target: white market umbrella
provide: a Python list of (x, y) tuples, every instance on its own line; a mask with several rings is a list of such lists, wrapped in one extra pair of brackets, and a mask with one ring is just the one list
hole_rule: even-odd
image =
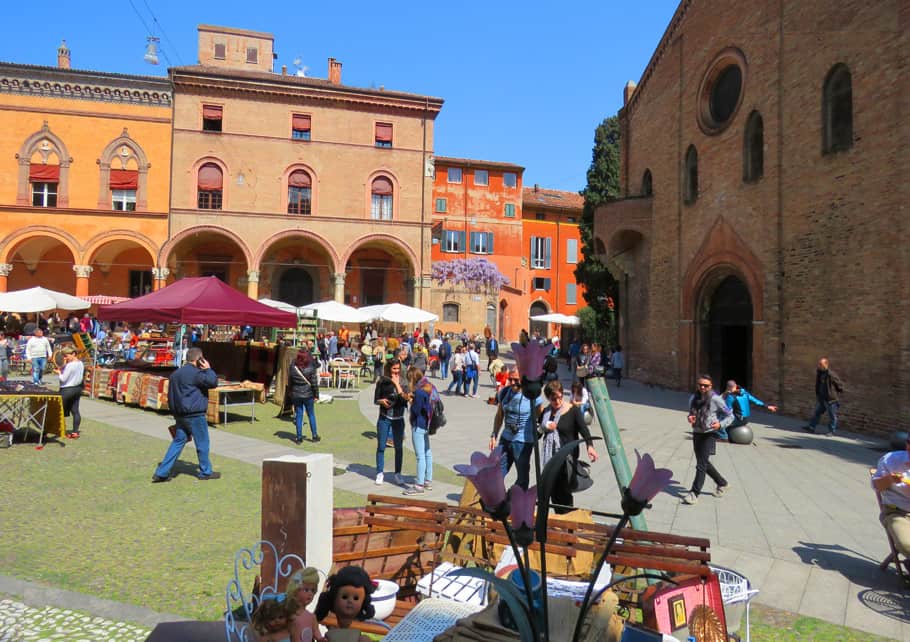
[(329, 300), (305, 305), (300, 308), (301, 314), (311, 316), (315, 315), (319, 320), (334, 322), (349, 323), (362, 323), (370, 320), (362, 312), (363, 309), (358, 309), (333, 300)]
[(580, 320), (578, 316), (571, 315), (567, 315), (560, 313), (549, 313), (529, 317), (533, 321), (538, 321), (558, 324), (570, 326), (580, 326)]
[(363, 307), (358, 310), (368, 316), (368, 321), (375, 321), (379, 320), (383, 321), (408, 324), (424, 323), (438, 320), (438, 315), (418, 308), (397, 303)]
[(267, 298), (259, 299), (259, 303), (290, 313), (299, 315), (301, 314), (300, 309), (290, 304), (283, 301), (280, 301)]
[(68, 310), (81, 310), (89, 308), (91, 304), (83, 299), (64, 293), (51, 290), (41, 287), (34, 287), (28, 289), (4, 293), (0, 293), (0, 311), (24, 313), (30, 313), (46, 311), (57, 309)]

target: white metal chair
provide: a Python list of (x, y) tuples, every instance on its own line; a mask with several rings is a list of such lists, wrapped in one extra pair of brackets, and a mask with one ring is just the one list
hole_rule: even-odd
[(718, 578), (721, 590), (723, 604), (726, 606), (740, 603), (744, 603), (746, 624), (745, 633), (745, 641), (750, 642), (750, 601), (760, 590), (752, 588), (748, 579), (739, 573), (727, 568), (711, 565), (710, 567)]
[(318, 373), (318, 379), (317, 383), (320, 388), (325, 387), (331, 387), (333, 384), (333, 375), (331, 371), (327, 369), (327, 366), (323, 366), (324, 369), (320, 369)]

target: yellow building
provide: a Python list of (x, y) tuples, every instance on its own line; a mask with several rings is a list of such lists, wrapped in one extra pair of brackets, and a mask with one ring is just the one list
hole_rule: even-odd
[(70, 68), (70, 53), (64, 42), (58, 51), (58, 67), (50, 67), (0, 63), (0, 182), (0, 292), (39, 285), (79, 295), (98, 294), (137, 296), (153, 288), (159, 248), (167, 240), (170, 174), (172, 93), (168, 79), (75, 70)]
[(175, 94), (174, 105), (171, 235), (157, 257), (170, 278), (214, 274), (253, 297), (277, 298), (296, 305), (333, 298), (356, 306), (395, 301), (429, 305), (433, 127), (442, 99), (393, 91), (349, 87), (341, 84), (341, 63), (330, 58), (327, 80), (271, 72), (273, 41), (271, 34), (204, 25), (199, 27), (199, 64), (170, 69)]

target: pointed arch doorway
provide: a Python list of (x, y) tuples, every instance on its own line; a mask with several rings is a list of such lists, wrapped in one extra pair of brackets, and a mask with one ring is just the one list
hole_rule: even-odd
[(714, 381), (716, 390), (722, 391), (727, 380), (734, 379), (740, 386), (751, 387), (753, 383), (753, 305), (749, 289), (745, 282), (736, 275), (726, 274), (710, 280), (703, 288), (699, 319), (700, 348), (699, 353), (699, 371), (709, 373)]

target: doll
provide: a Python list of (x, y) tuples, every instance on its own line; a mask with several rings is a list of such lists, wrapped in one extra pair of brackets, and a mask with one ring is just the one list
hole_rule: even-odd
[(297, 612), (297, 603), (293, 598), (289, 599), (282, 595), (267, 597), (262, 600), (252, 615), (251, 625), (256, 634), (256, 642), (286, 642), (289, 638), (289, 625), (288, 611)]
[(371, 595), (375, 588), (369, 576), (363, 568), (356, 566), (346, 566), (328, 578), (325, 591), (320, 595), (315, 612), (316, 617), (320, 622), (331, 612), (335, 614), (339, 628), (329, 629), (325, 638), (330, 642), (370, 642), (370, 638), (355, 630), (349, 629), (354, 619), (365, 620), (373, 617), (375, 610), (371, 603)]
[(296, 612), (288, 612), (288, 622), (291, 642), (324, 642), (325, 638), (321, 635), (315, 615), (305, 609), (312, 602), (318, 590), (319, 578), (318, 569), (311, 567), (307, 567), (292, 574), (287, 585), (286, 596), (289, 601), (293, 600), (298, 607)]

